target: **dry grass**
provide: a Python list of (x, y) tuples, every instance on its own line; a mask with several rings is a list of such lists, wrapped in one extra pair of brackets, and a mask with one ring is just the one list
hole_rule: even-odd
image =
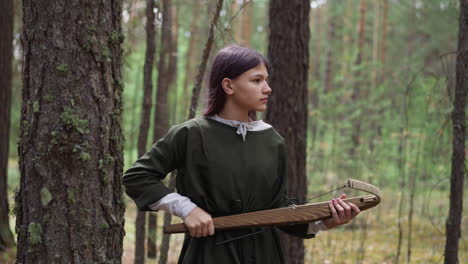
[[(351, 224), (317, 234), (317, 238), (305, 240), (306, 252), (306, 263), (361, 263), (365, 264), (378, 263), (395, 263), (399, 230), (398, 225), (398, 208), (399, 194), (385, 191), (384, 201), (376, 208), (361, 213)], [(429, 198), (429, 192), (417, 194), (414, 209), (411, 254), (411, 263), (442, 263), (445, 241), (445, 219), (448, 209), (448, 195), (444, 192), (433, 192)], [(133, 264), (135, 234), (134, 220), (136, 213), (136, 208), (133, 202), (129, 201), (125, 216), (125, 225), (126, 235), (124, 241), (124, 252), (122, 260), (124, 264)], [(464, 238), (467, 230), (467, 217), (465, 213), (462, 224), (462, 236), (459, 249), (460, 263), (468, 263), (468, 244)], [(176, 263), (183, 240), (183, 235), (171, 235), (171, 249), (168, 263)], [(407, 263), (408, 231), (408, 217), (404, 216), (400, 221), (403, 228), (403, 234), (400, 263)], [(0, 263), (14, 263), (16, 249), (11, 249), (0, 254)], [(163, 219), (162, 214), (158, 213), (158, 228), (161, 229)], [(15, 219), (12, 215), (10, 224), (13, 231)], [(146, 263), (157, 263), (157, 259), (148, 259)], [(404, 211), (406, 216), (409, 203), (405, 203)], [(159, 247), (161, 236), (159, 231), (157, 245)], [(463, 203), (467, 204), (468, 198)]]

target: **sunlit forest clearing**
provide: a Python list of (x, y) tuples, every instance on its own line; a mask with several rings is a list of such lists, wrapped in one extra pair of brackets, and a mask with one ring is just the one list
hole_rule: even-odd
[[(115, 263), (115, 255), (121, 253), (122, 264), (141, 263), (134, 258), (138, 254), (147, 263), (177, 263), (184, 238), (181, 234), (172, 235), (163, 242), (163, 226), (167, 225), (164, 211), (145, 213), (143, 241), (137, 241), (137, 206), (121, 189), (122, 172), (126, 170), (171, 127), (203, 113), (208, 94), (208, 72), (215, 53), (224, 46), (235, 43), (256, 50), (267, 57), (273, 65), (285, 72), (294, 63), (302, 65), (300, 71), (275, 79), (273, 69), (269, 83), (272, 89), (267, 112), (258, 112), (256, 117), (274, 125), (291, 143), (303, 142), (305, 155), (297, 148), (288, 164), (300, 164), (292, 177), (306, 176), (306, 199), (327, 192), (344, 184), (347, 179), (356, 179), (378, 186), (383, 192), (382, 204), (362, 212), (350, 223), (328, 231), (320, 231), (315, 238), (303, 240), (304, 258), (294, 263), (444, 263), (448, 235), (447, 226), (454, 175), (454, 130), (465, 126), (466, 118), (463, 114), (463, 125), (454, 125), (457, 98), (461, 93), (457, 88), (468, 90), (468, 81), (457, 75), (457, 47), (468, 49), (468, 27), (460, 27), (463, 0), (312, 0), (308, 1), (250, 0), (154, 0), (119, 0), (116, 8), (103, 8), (103, 16), (88, 6), (69, 9), (90, 19), (76, 30), (86, 36), (86, 41), (71, 47), (59, 36), (43, 34), (44, 40), (37, 45), (29, 33), (47, 26), (35, 26), (31, 3), (12, 1), (11, 99), (0, 104), (11, 106), (9, 123), (0, 123), (0, 129), (9, 128), (9, 137), (0, 143), (6, 147), (5, 168), (1, 166), (0, 177), (6, 180), (6, 197), (8, 212), (2, 207), (9, 229), (2, 225), (0, 244), (0, 263), (16, 263), (18, 256), (40, 259), (47, 245), (44, 241), (62, 241), (45, 235), (50, 226), (72, 223), (74, 217), (86, 217), (93, 206), (87, 196), (100, 192), (92, 199), (101, 201), (102, 214), (93, 215), (93, 224), (77, 225), (76, 245), (72, 245), (76, 263), (92, 255), (95, 262)], [(458, 263), (468, 263), (468, 215), (461, 215)], [(364, 194), (354, 190), (342, 189), (310, 202), (326, 201), (345, 192), (349, 198)], [(289, 59), (281, 50), (297, 50), (301, 49), (307, 62)], [(18, 211), (24, 218), (20, 222), (25, 248), (18, 254)], [(90, 53), (97, 70), (73, 68), (83, 66)], [(287, 20), (277, 9), (287, 9), (289, 13), (308, 14), (306, 21), (298, 14)], [(85, 89), (111, 83), (108, 94)], [(28, 64), (38, 50), (44, 53), (34, 66)], [(291, 36), (299, 29), (305, 28), (311, 35)], [(22, 187), (24, 191), (22, 205), (14, 198)], [(106, 254), (100, 249), (91, 250), (93, 242), (107, 248)], [(14, 246), (3, 245), (10, 233), (14, 240)], [(85, 50), (79, 64), (74, 56), (78, 50)], [(31, 92), (35, 84), (51, 92)], [(466, 191), (466, 171), (462, 169), (465, 182), (458, 190)], [(64, 23), (59, 15), (47, 23)], [(83, 74), (83, 78), (70, 79), (70, 73)], [(98, 134), (108, 140), (109, 145), (100, 142)], [(66, 204), (49, 211), (47, 205), (57, 205)], [(183, 222), (179, 217), (172, 217), (171, 223)], [(58, 179), (64, 179), (63, 185), (52, 185)], [(65, 11), (55, 2), (56, 13)], [(168, 187), (171, 176), (167, 176), (163, 181)], [(464, 194), (461, 205), (466, 205), (468, 198)], [(108, 217), (105, 207), (116, 214)], [(305, 123), (296, 121), (304, 113)], [(154, 20), (152, 32), (147, 22)], [(156, 230), (149, 226), (148, 221), (157, 225)], [(87, 244), (86, 234), (94, 239)], [(68, 48), (77, 50), (61, 54)], [(105, 22), (93, 23), (104, 17)]]

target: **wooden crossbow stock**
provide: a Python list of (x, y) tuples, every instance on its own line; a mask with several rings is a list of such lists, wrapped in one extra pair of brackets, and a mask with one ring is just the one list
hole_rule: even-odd
[[(301, 205), (294, 205), (287, 207), (232, 215), (213, 218), (213, 222), (215, 230), (235, 229), (253, 227), (276, 226), (280, 225), (308, 223), (313, 222), (331, 217), (331, 213), (328, 205), (328, 201), (324, 202), (312, 203)], [(369, 195), (354, 197), (343, 199), (344, 202), (350, 202), (358, 206), (361, 211), (377, 206), (381, 201), (381, 191), (375, 186), (368, 183), (352, 179), (348, 179), (345, 185), (339, 188), (349, 188), (364, 191), (370, 193)], [(181, 233), (188, 232), (188, 228), (182, 223), (165, 226), (164, 233)]]

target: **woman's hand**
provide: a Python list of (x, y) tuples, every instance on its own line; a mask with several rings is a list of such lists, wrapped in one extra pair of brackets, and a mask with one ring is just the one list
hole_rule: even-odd
[(323, 223), (330, 229), (343, 224), (347, 223), (360, 213), (360, 209), (352, 203), (348, 202), (346, 203), (341, 200), (346, 198), (346, 194), (341, 194), (340, 198), (329, 200), (329, 207), (333, 217), (323, 220)]
[(185, 225), (189, 231), (190, 235), (193, 237), (205, 237), (209, 235), (214, 235), (214, 227), (211, 215), (199, 207), (195, 207), (183, 220)]

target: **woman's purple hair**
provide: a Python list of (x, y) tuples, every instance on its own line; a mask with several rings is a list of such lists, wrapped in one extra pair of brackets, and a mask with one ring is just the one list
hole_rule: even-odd
[[(217, 114), (222, 110), (226, 101), (226, 94), (222, 87), (222, 80), (225, 78), (234, 79), (243, 73), (263, 63), (268, 71), (268, 60), (262, 55), (255, 50), (237, 45), (228, 45), (221, 49), (215, 57), (212, 64), (209, 76), (209, 86), (207, 103), (206, 108), (203, 114), (205, 116)], [(256, 111), (249, 111), (249, 116), (252, 120), (256, 120)]]

